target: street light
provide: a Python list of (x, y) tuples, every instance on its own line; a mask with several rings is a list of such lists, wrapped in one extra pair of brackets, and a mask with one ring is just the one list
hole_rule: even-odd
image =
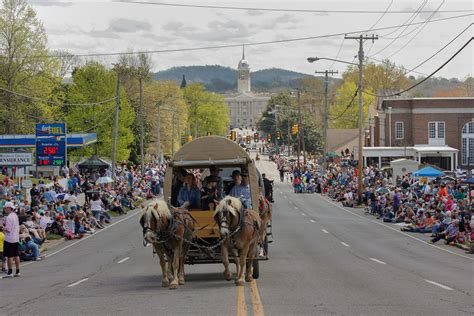
[(310, 63), (312, 63), (316, 61), (323, 60), (333, 61), (336, 62), (348, 64), (356, 66), (358, 66), (358, 64), (346, 61), (336, 59), (320, 57), (310, 57), (306, 60)]
[(361, 204), (362, 202), (362, 182), (363, 148), (363, 133), (362, 120), (363, 122), (362, 114), (363, 116), (362, 107), (362, 84), (363, 52), (361, 47), (359, 51), (359, 64), (354, 63), (336, 59), (329, 58), (311, 57), (307, 58), (307, 61), (310, 63), (320, 60), (327, 60), (351, 65), (358, 66), (359, 70), (358, 94), (359, 98), (358, 111), (358, 127), (359, 131), (358, 148), (358, 203)]

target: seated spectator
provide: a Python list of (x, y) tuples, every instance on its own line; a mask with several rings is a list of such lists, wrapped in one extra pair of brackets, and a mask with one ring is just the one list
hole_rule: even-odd
[(429, 242), (434, 243), (442, 239), (445, 239), (447, 245), (452, 243), (458, 237), (459, 229), (459, 220), (455, 220), (449, 224), (447, 228), (443, 232), (439, 233)]

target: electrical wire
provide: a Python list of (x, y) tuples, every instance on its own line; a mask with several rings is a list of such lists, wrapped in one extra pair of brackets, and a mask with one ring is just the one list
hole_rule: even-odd
[[(427, 0), (424, 0), (421, 6), (417, 9), (420, 11), (416, 14), (414, 14), (407, 20), (408, 22), (399, 34), (394, 38), (385, 46), (381, 49), (375, 53), (370, 56), (374, 56), (377, 55), (384, 51), (399, 39), (404, 33), (412, 24), (414, 20), (421, 10), (427, 3)], [(427, 21), (423, 21), (421, 25), (422, 25)], [(402, 28), (401, 26), (399, 29)]]
[(363, 91), (363, 93), (377, 97), (383, 97), (383, 98), (395, 96), (400, 96), (401, 94), (411, 90), (426, 81), (431, 77), (441, 70), (443, 68), (471, 43), (474, 38), (474, 37), (472, 37), (457, 51), (446, 61), (439, 67), (425, 78), (409, 87), (399, 92), (393, 94), (387, 95), (379, 95), (375, 94), (365, 91)]
[(351, 100), (346, 106), (346, 107), (343, 111), (343, 112), (336, 116), (331, 118), (333, 120), (337, 120), (343, 116), (348, 109), (352, 106), (356, 96), (358, 95), (358, 89), (356, 89)]
[[(394, 1), (395, 0), (391, 0), (389, 4), (386, 8), (384, 12), (379, 18), (370, 28), (371, 29), (372, 29), (381, 21), (388, 11), (392, 5)], [(372, 44), (369, 49), (367, 53), (368, 56), (374, 45), (374, 41), (372, 41)], [(337, 60), (337, 57), (336, 58)]]
[[(162, 2), (140, 1), (118, 0), (114, 0), (111, 2), (125, 3), (130, 4), (153, 5), (159, 6), (180, 7), (210, 9), (236, 10), (255, 11), (285, 12), (317, 13), (334, 13), (357, 14), (375, 14), (384, 13), (384, 11), (376, 10), (324, 10), (302, 9), (290, 9), (268, 8), (247, 7), (227, 6), (208, 5), (186, 4), (182, 4)], [(470, 9), (466, 9), (462, 10), (444, 10), (439, 12), (452, 13), (473, 12), (474, 10)], [(390, 11), (391, 15), (392, 14), (414, 13), (416, 11), (408, 10), (399, 10), (395, 11)], [(432, 10), (426, 10), (421, 13), (432, 13)]]
[(433, 58), (446, 48), (451, 44), (457, 39), (472, 26), (474, 23), (470, 23), (466, 28), (462, 30), (459, 34), (452, 39), (446, 44), (432, 55), (414, 67), (406, 71), (405, 74), (409, 73), (410, 72), (414, 72), (415, 69), (417, 69)]
[[(397, 50), (385, 58), (388, 59), (396, 55), (397, 54), (412, 42), (425, 27), (426, 27), (427, 23), (426, 23), (422, 25), (421, 26), (412, 38), (411, 38), (403, 45)], [(431, 20), (436, 13), (434, 11), (428, 18), (426, 21), (426, 22), (430, 22), (428, 21)], [(437, 9), (439, 9), (445, 2), (445, 0), (443, 0)]]
[[(70, 58), (71, 56), (80, 57), (93, 57), (116, 56), (128, 55), (147, 54), (153, 54), (191, 51), (206, 50), (229, 48), (241, 47), (242, 43), (237, 44), (233, 44), (209, 46), (195, 47), (170, 49), (128, 52), (93, 53), (79, 54), (62, 54), (48, 55), (22, 56), (14, 57), (12, 58), (19, 59), (51, 58)], [(303, 41), (342, 36), (350, 34), (359, 34), (374, 31), (386, 30), (408, 25), (417, 25), (424, 24), (425, 21), (421, 22), (414, 22), (414, 23), (391, 26), (381, 27), (370, 30), (367, 29), (347, 32), (343, 32), (321, 35), (286, 39), (270, 41), (253, 42), (245, 43), (246, 46), (255, 46)], [(474, 12), (465, 14), (436, 19), (432, 19), (429, 23), (432, 23), (474, 16)], [(0, 56), (0, 58), (8, 59), (12, 57), (6, 56)]]
[(104, 104), (113, 101), (117, 99), (117, 97), (115, 97), (105, 100), (96, 102), (86, 103), (61, 103), (54, 101), (43, 99), (36, 97), (30, 96), (23, 94), (4, 88), (0, 87), (0, 90), (8, 93), (28, 99), (32, 100), (46, 103), (54, 105), (65, 106), (91, 106)]
[[(409, 23), (409, 21), (415, 18), (418, 13), (417, 12), (412, 14), (408, 17), (408, 18), (403, 24)], [(392, 34), (396, 33), (402, 26), (394, 30), (383, 35), (380, 35), (380, 37), (385, 37)], [(418, 7), (417, 11), (423, 8), (426, 3), (427, 0), (423, 0), (420, 6), (421, 7)]]

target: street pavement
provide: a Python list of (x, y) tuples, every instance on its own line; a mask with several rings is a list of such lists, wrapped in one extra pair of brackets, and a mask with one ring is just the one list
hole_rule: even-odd
[(186, 266), (187, 283), (174, 291), (161, 287), (160, 269), (157, 258), (153, 257), (151, 247), (143, 247), (138, 210), (118, 219), (104, 230), (85, 239), (67, 243), (49, 252), (46, 260), (22, 267), (22, 278), (0, 279), (0, 314), (5, 315), (181, 315), (187, 314), (202, 315), (331, 315), (473, 315), (474, 258), (455, 248), (429, 245), (414, 235), (408, 235), (381, 223), (355, 209), (345, 209), (316, 194), (294, 194), (289, 184), (281, 184), (271, 161), (259, 161), (257, 166), (270, 177), (275, 179), (275, 196), (273, 226), (274, 242), (270, 244), (269, 261), (260, 262), (260, 278), (242, 288), (224, 280), (222, 274), (223, 268), (221, 264)]

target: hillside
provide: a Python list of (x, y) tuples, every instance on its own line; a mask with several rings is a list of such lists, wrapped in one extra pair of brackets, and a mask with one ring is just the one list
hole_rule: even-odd
[[(175, 67), (153, 74), (153, 78), (157, 80), (173, 80), (180, 84), (184, 73), (188, 84), (198, 82), (204, 84), (207, 90), (219, 93), (234, 91), (237, 89), (237, 71), (234, 69), (217, 65), (208, 65), (206, 66), (191, 66)], [(258, 92), (275, 92), (298, 87), (299, 80), (308, 75), (296, 72), (278, 68), (273, 68), (256, 71), (251, 73), (252, 83), (252, 90)], [(469, 95), (473, 94), (473, 82), (472, 78), (464, 81), (454, 78), (448, 79), (440, 77), (434, 77), (409, 92), (408, 96), (416, 97), (451, 96), (450, 93), (457, 93), (463, 89), (469, 90)], [(412, 84), (420, 80), (420, 78), (409, 77)], [(340, 79), (333, 79), (339, 82)]]
[[(187, 83), (198, 82), (204, 84), (207, 90), (221, 93), (229, 91), (236, 90), (237, 86), (237, 71), (234, 69), (217, 65), (210, 65), (206, 66), (194, 66), (174, 67), (167, 70), (161, 71), (154, 74), (153, 78), (157, 80), (174, 80), (180, 84), (184, 73)], [(252, 72), (252, 90), (257, 91), (275, 91), (292, 87), (296, 87), (298, 80), (307, 75), (305, 74), (291, 71), (283, 69), (273, 68)]]

